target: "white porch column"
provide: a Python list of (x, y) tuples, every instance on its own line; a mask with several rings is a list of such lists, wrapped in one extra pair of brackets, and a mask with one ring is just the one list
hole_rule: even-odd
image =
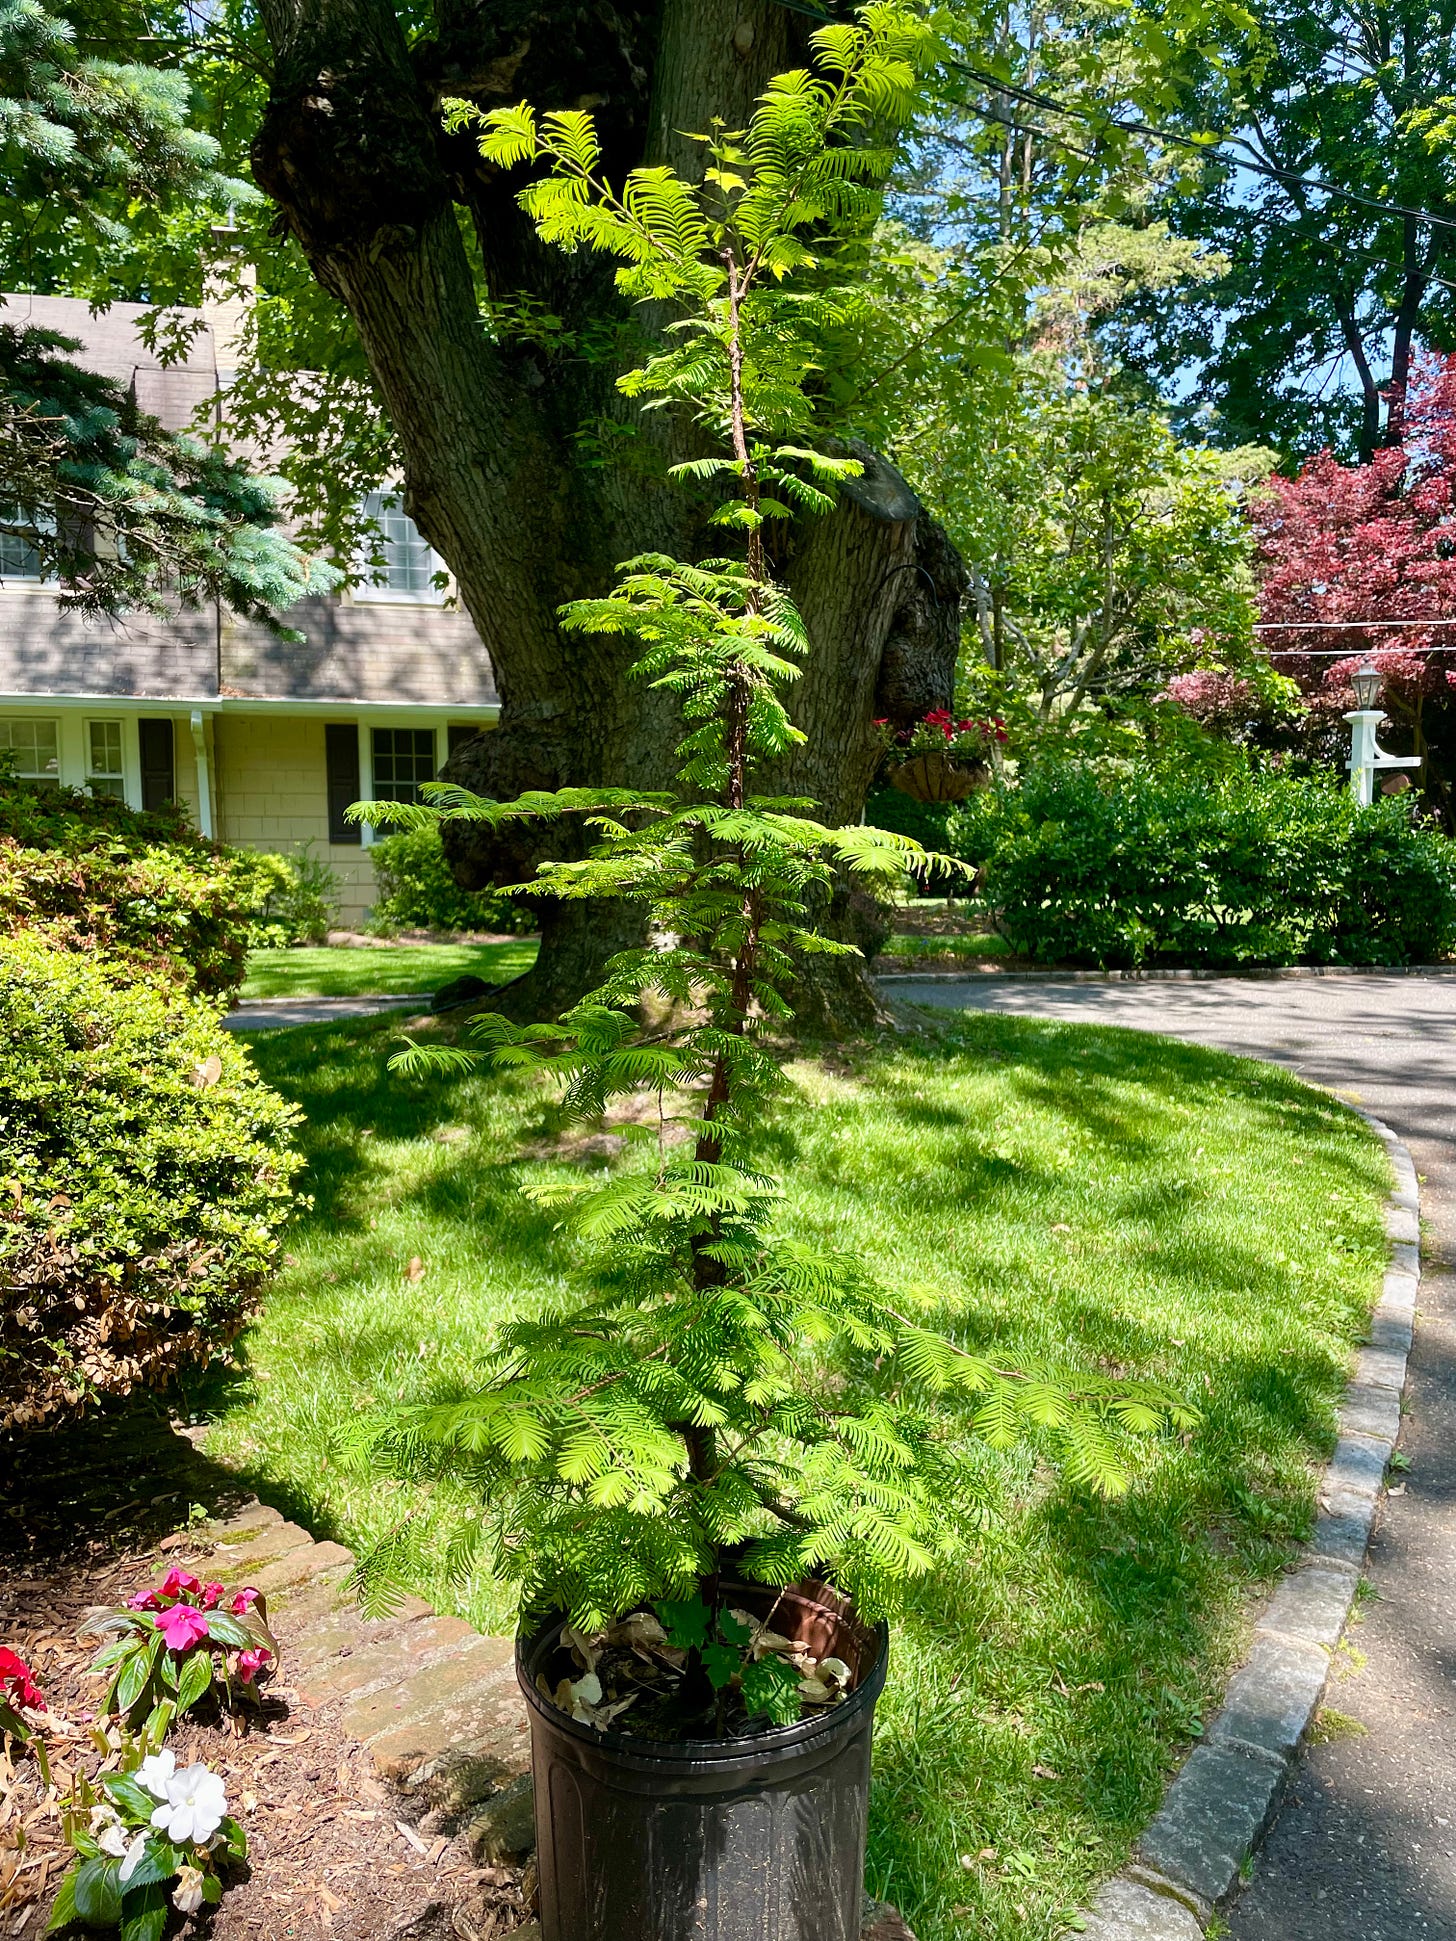
[(190, 715), (190, 725), (195, 755), (199, 828), (201, 835), (211, 841), (214, 833), (213, 810), (204, 717), (200, 708), (193, 708)]

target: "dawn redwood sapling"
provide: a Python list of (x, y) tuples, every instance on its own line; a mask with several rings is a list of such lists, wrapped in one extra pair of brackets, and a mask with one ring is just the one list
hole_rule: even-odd
[[(824, 510), (857, 463), (813, 448), (807, 394), (819, 331), (858, 298), (835, 279), (836, 249), (871, 223), (892, 154), (883, 134), (909, 113), (929, 41), (913, 11), (880, 3), (815, 36), (816, 67), (775, 77), (745, 131), (711, 130), (701, 187), (664, 168), (635, 168), (617, 188), (603, 177), (593, 120), (583, 113), (453, 110), (457, 127), (483, 121), (481, 152), (493, 165), (545, 164), (519, 197), (547, 243), (614, 254), (622, 290), (671, 314), (670, 345), (621, 380), (628, 397), (692, 414), (712, 450), (676, 470), (723, 493), (716, 523), (742, 540), (742, 555), (691, 564), (654, 554), (627, 562), (612, 593), (564, 608), (566, 627), (631, 636), (638, 678), (673, 694), (684, 722), (675, 791), (567, 790), (498, 803), (441, 783), (422, 805), (359, 805), (369, 819), (421, 826), (438, 819), (588, 818), (596, 842), (584, 860), (545, 864), (528, 892), (558, 898), (631, 898), (647, 908), (653, 944), (615, 957), (604, 982), (557, 1022), (521, 1028), (496, 1015), (472, 1025), (495, 1063), (559, 1080), (570, 1113), (591, 1119), (621, 1095), (655, 1098), (655, 1127), (639, 1129), (645, 1159), (596, 1184), (555, 1182), (526, 1189), (596, 1249), (589, 1295), (503, 1330), (472, 1393), (363, 1421), (357, 1445), (375, 1465), (406, 1475), (450, 1474), (478, 1496), (455, 1555), (463, 1575), (484, 1540), (527, 1611), (562, 1611), (586, 1635), (655, 1599), (660, 1613), (702, 1595), (725, 1647), (740, 1642), (716, 1605), (722, 1567), (777, 1587), (821, 1571), (871, 1613), (886, 1610), (957, 1541), (947, 1504), (964, 1491), (943, 1396), (974, 1397), (977, 1431), (1004, 1446), (1035, 1425), (1055, 1433), (1070, 1478), (1109, 1491), (1127, 1476), (1118, 1433), (1192, 1421), (1191, 1412), (1156, 1386), (1010, 1372), (921, 1323), (913, 1289), (891, 1297), (859, 1261), (776, 1229), (777, 1186), (757, 1157), (767, 1114), (792, 1091), (771, 1035), (791, 1016), (783, 991), (802, 954), (850, 950), (808, 927), (805, 903), (841, 870), (876, 885), (944, 864), (904, 836), (816, 821), (811, 802), (755, 794), (754, 776), (798, 738), (782, 699), (808, 651), (803, 622), (771, 568), (768, 527)], [(408, 1565), (409, 1519), (359, 1567), (364, 1590), (385, 1600)], [(470, 1066), (479, 1052), (412, 1045), (393, 1064), (409, 1076)]]

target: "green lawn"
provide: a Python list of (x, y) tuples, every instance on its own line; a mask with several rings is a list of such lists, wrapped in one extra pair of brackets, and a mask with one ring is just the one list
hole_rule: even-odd
[(1011, 954), (1010, 945), (1006, 940), (992, 933), (978, 933), (969, 935), (948, 934), (940, 935), (894, 934), (887, 940), (882, 954), (886, 957), (910, 959), (944, 956), (972, 959), (1004, 958)]
[(482, 945), (451, 944), (263, 949), (251, 953), (241, 999), (317, 996), (409, 995), (430, 992), (467, 973), (498, 983), (522, 973), (534, 962), (538, 945), (534, 937)]
[[(1094, 1880), (1119, 1864), (1242, 1646), (1249, 1593), (1276, 1572), (1313, 1517), (1312, 1464), (1332, 1446), (1336, 1400), (1384, 1261), (1384, 1154), (1355, 1115), (1274, 1069), (1130, 1032), (982, 1016), (938, 1023), (855, 1054), (794, 1068), (804, 1108), (780, 1117), (764, 1159), (789, 1179), (786, 1219), (865, 1258), (905, 1301), (1012, 1365), (1038, 1360), (1159, 1376), (1198, 1401), (1199, 1430), (1148, 1444), (1131, 1494), (1105, 1503), (1060, 1482), (1037, 1448), (980, 1457), (978, 1499), (946, 1504), (965, 1542), (964, 1562), (923, 1586), (895, 1633), (890, 1684), (880, 1710), (868, 1885), (904, 1908), (921, 1941), (1051, 1941)], [(341, 1472), (333, 1438), (357, 1409), (464, 1381), (491, 1325), (567, 1291), (575, 1265), (550, 1216), (521, 1198), (516, 1182), (557, 1164), (615, 1164), (599, 1141), (563, 1161), (548, 1097), (519, 1077), (390, 1082), (382, 1070), (395, 1025), (374, 1021), (255, 1039), (261, 1071), (307, 1108), (313, 1206), (292, 1233), (290, 1259), (232, 1374), (192, 1401), (214, 1420), (207, 1448), (318, 1533), (365, 1544), (405, 1508), (442, 1518), (442, 1502)], [(489, 1582), (454, 1588), (443, 1572), (422, 1571), (421, 1593), (488, 1626), (510, 1619)]]

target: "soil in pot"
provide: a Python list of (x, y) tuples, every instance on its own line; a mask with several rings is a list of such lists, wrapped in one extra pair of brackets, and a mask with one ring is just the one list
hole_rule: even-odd
[(875, 1636), (827, 1586), (807, 1584), (783, 1591), (737, 1583), (725, 1585), (717, 1609), (698, 1599), (641, 1608), (594, 1636), (561, 1626), (554, 1649), (538, 1665), (533, 1682), (540, 1695), (577, 1721), (658, 1743), (747, 1737), (821, 1715), (846, 1701), (875, 1655)]

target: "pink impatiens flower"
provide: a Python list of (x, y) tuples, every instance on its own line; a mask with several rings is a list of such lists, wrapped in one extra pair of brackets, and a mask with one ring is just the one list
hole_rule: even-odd
[(211, 1610), (216, 1607), (224, 1591), (224, 1586), (220, 1582), (210, 1581), (202, 1584), (200, 1591), (200, 1606), (205, 1611)]
[(136, 1593), (126, 1601), (126, 1608), (135, 1611), (158, 1611), (161, 1607), (159, 1590), (154, 1587)]
[(162, 1612), (156, 1619), (156, 1628), (161, 1634), (168, 1649), (180, 1654), (210, 1635), (207, 1618), (190, 1605), (178, 1604)]
[(256, 1588), (250, 1587), (244, 1587), (237, 1592), (232, 1599), (230, 1607), (232, 1612), (237, 1615), (241, 1615), (247, 1612), (258, 1599), (260, 1594)]
[(175, 1567), (169, 1571), (160, 1588), (160, 1594), (164, 1597), (177, 1598), (186, 1593), (197, 1593), (201, 1588), (200, 1581), (194, 1576)]
[(237, 1674), (242, 1683), (251, 1684), (258, 1671), (274, 1655), (265, 1647), (259, 1646), (245, 1649), (239, 1652), (236, 1661)]

